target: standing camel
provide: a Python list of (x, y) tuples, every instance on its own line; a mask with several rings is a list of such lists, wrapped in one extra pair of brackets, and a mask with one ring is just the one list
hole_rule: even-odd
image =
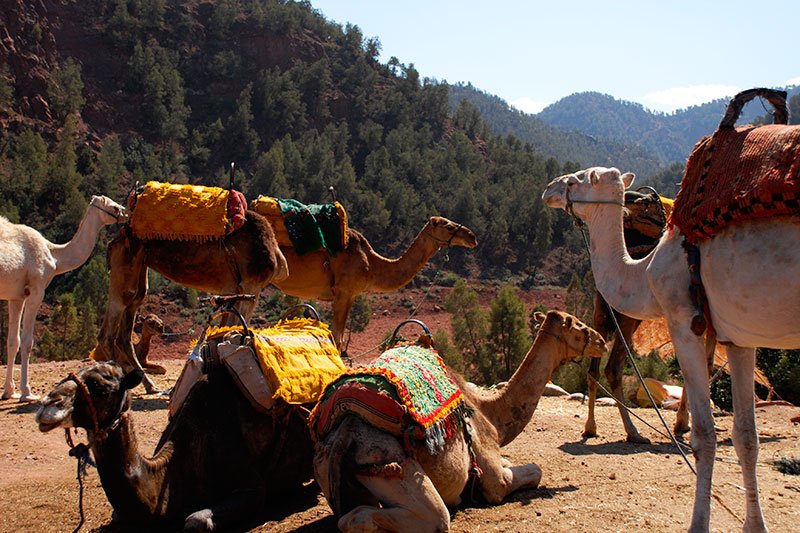
[[(77, 269), (89, 258), (94, 248), (100, 230), (103, 226), (125, 221), (127, 216), (124, 208), (105, 196), (92, 196), (85, 213), (73, 238), (67, 244), (52, 244), (34, 229), (24, 225), (10, 223), (5, 217), (0, 217), (0, 299), (7, 300), (9, 317), (7, 343), (7, 362), (6, 375), (2, 399), (17, 398), (21, 401), (33, 401), (39, 398), (30, 392), (28, 380), (28, 364), (34, 341), (33, 335), (36, 316), (43, 299), (45, 290), (55, 276)], [(20, 352), (21, 368), (20, 393), (16, 392), (13, 374), (17, 351)]]
[[(654, 319), (664, 316), (683, 372), (693, 424), (691, 439), (697, 466), (696, 492), (691, 527), (691, 531), (709, 531), (710, 502), (716, 439), (710, 405), (709, 377), (704, 339), (693, 332), (692, 322), (696, 317), (696, 306), (689, 295), (690, 277), (681, 231), (676, 227), (669, 228), (654, 250), (643, 259), (633, 260), (627, 252), (623, 236), (623, 193), (634, 182), (634, 175), (611, 168), (596, 167), (556, 178), (548, 185), (542, 196), (548, 206), (571, 211), (589, 226), (591, 264), (598, 291), (616, 310), (637, 319)], [(766, 531), (759, 500), (756, 473), (758, 443), (754, 407), (754, 387), (755, 347), (760, 346), (784, 349), (800, 347), (800, 283), (800, 225), (791, 216), (780, 216), (730, 224), (714, 236), (697, 244), (703, 261), (700, 273), (707, 297), (711, 320), (719, 341), (726, 345), (732, 383), (734, 406), (733, 443), (742, 468), (746, 497), (745, 531)]]
[[(131, 227), (125, 226), (108, 246), (108, 259), (111, 272), (107, 310), (93, 355), (94, 360), (116, 360), (128, 371), (142, 368), (135, 354), (131, 338), (136, 313), (147, 293), (147, 269), (151, 268), (173, 281), (184, 286), (215, 294), (235, 294), (244, 293), (258, 295), (265, 286), (285, 278), (288, 274), (287, 263), (277, 243), (271, 225), (261, 214), (247, 210), (244, 225), (221, 239), (214, 239), (201, 242), (191, 241), (156, 239), (141, 240), (134, 235)], [(158, 391), (149, 376), (145, 375), (143, 381), (146, 391), (150, 393)]]
[(341, 347), (348, 314), (357, 296), (369, 292), (391, 292), (400, 289), (412, 280), (439, 248), (446, 246), (473, 248), (478, 244), (473, 232), (464, 226), (442, 217), (434, 216), (426, 224), (403, 255), (396, 259), (388, 259), (376, 253), (366, 238), (356, 230), (348, 229), (347, 246), (333, 257), (322, 250), (299, 256), (291, 246), (284, 246), (280, 248), (288, 263), (289, 275), (286, 279), (277, 280), (273, 283), (284, 293), (294, 296), (333, 302), (332, 332), (337, 346)]
[[(478, 474), (476, 485), (490, 504), (498, 504), (513, 491), (538, 486), (542, 473), (541, 468), (534, 464), (513, 466), (501, 454), (500, 448), (510, 443), (522, 432), (532, 417), (552, 372), (563, 363), (581, 355), (596, 358), (605, 354), (605, 342), (599, 334), (570, 315), (559, 311), (551, 311), (546, 315), (536, 313), (539, 332), (526, 356), (505, 387), (498, 391), (488, 391), (466, 386), (466, 381), (449, 369), (448, 374), (463, 394), (465, 403), (474, 411), (466, 420), (465, 425), (442, 442), (442, 449), (435, 454), (422, 443), (409, 441), (410, 428), (403, 428), (399, 436), (346, 411), (328, 435), (321, 435), (315, 447), (314, 464), (315, 476), (338, 520), (338, 527), (343, 531), (448, 531), (451, 517), (446, 506), (457, 506), (473, 471)], [(371, 401), (360, 397), (371, 411), (381, 412), (390, 395), (376, 392)], [(334, 401), (334, 395), (321, 401), (315, 410), (326, 412), (325, 400)], [(319, 425), (328, 426), (324, 419)]]

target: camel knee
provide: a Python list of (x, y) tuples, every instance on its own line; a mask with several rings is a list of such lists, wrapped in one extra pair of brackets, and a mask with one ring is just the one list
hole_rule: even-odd
[(184, 531), (191, 532), (209, 532), (214, 530), (213, 513), (211, 509), (204, 509), (191, 514), (185, 519), (184, 526)]

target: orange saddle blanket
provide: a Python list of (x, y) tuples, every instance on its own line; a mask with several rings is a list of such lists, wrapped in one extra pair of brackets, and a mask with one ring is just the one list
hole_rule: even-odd
[(713, 135), (698, 142), (689, 158), (680, 190), (676, 198), (670, 224), (678, 227), (690, 243), (695, 244), (714, 235), (730, 224), (761, 218), (800, 214), (800, 126), (773, 125), (751, 126), (734, 128), (721, 127)]

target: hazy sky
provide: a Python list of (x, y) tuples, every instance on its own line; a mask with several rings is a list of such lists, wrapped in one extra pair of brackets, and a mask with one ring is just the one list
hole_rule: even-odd
[(597, 91), (617, 98), (638, 102), (651, 109), (667, 112), (726, 96), (756, 86), (774, 87), (800, 84), (800, 0), (775, 0), (763, 3), (738, 0), (579, 0), (516, 1), (510, 0), (311, 0), (312, 5), (329, 20), (343, 25), (348, 22), (359, 26), (366, 38), (377, 37), (382, 44), (381, 62), (395, 56), (404, 64), (412, 63), (422, 76), (449, 82), (470, 82), (477, 88), (498, 96), (522, 110), (532, 113), (574, 92)]

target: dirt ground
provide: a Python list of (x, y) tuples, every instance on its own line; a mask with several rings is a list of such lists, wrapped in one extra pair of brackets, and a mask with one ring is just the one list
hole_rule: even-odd
[[(669, 439), (637, 420), (640, 431), (654, 442), (650, 445), (626, 444), (616, 407), (598, 408), (599, 439), (581, 441), (587, 406), (564, 398), (544, 397), (526, 430), (503, 450), (513, 464), (536, 462), (544, 471), (541, 487), (512, 494), (502, 505), (492, 507), (479, 503), (466, 503), (452, 510), (452, 531), (645, 531), (686, 530), (691, 514), (694, 489), (694, 477)], [(33, 532), (72, 531), (79, 523), (76, 461), (68, 455), (63, 432), (39, 433), (33, 417), (38, 405), (0, 400), (0, 532)], [(764, 515), (772, 531), (797, 531), (800, 523), (800, 477), (781, 474), (772, 464), (773, 460), (800, 455), (800, 425), (790, 423), (790, 418), (800, 415), (800, 407), (772, 406), (757, 409), (761, 450), (758, 472)], [(740, 531), (744, 508), (742, 481), (731, 440), (732, 416), (717, 416), (718, 449), (715, 467), (712, 525), (713, 531)], [(336, 531), (336, 523), (323, 497), (310, 486), (306, 501), (278, 502), (255, 522), (242, 527), (240, 531), (315, 532)], [(133, 407), (141, 449), (151, 453), (166, 422), (166, 401), (162, 396), (146, 395), (138, 388)], [(85, 531), (134, 531), (112, 523), (112, 510), (105, 497), (96, 470), (90, 469), (84, 487)], [(152, 356), (168, 368), (166, 376), (154, 376), (157, 386), (168, 390), (179, 376), (187, 339), (166, 343), (154, 339)], [(355, 335), (349, 351), (352, 355), (363, 354), (398, 323), (396, 312), (373, 305), (374, 316), (367, 334)], [(45, 394), (50, 387), (82, 364), (77, 361), (32, 364), (31, 381), (35, 393)], [(449, 318), (434, 305), (425, 304), (418, 315), (433, 329), (449, 326)], [(656, 428), (662, 429), (654, 409), (637, 409), (635, 413)], [(672, 426), (675, 412), (665, 411), (667, 422)], [(6, 366), (0, 366), (0, 380), (5, 378)]]

